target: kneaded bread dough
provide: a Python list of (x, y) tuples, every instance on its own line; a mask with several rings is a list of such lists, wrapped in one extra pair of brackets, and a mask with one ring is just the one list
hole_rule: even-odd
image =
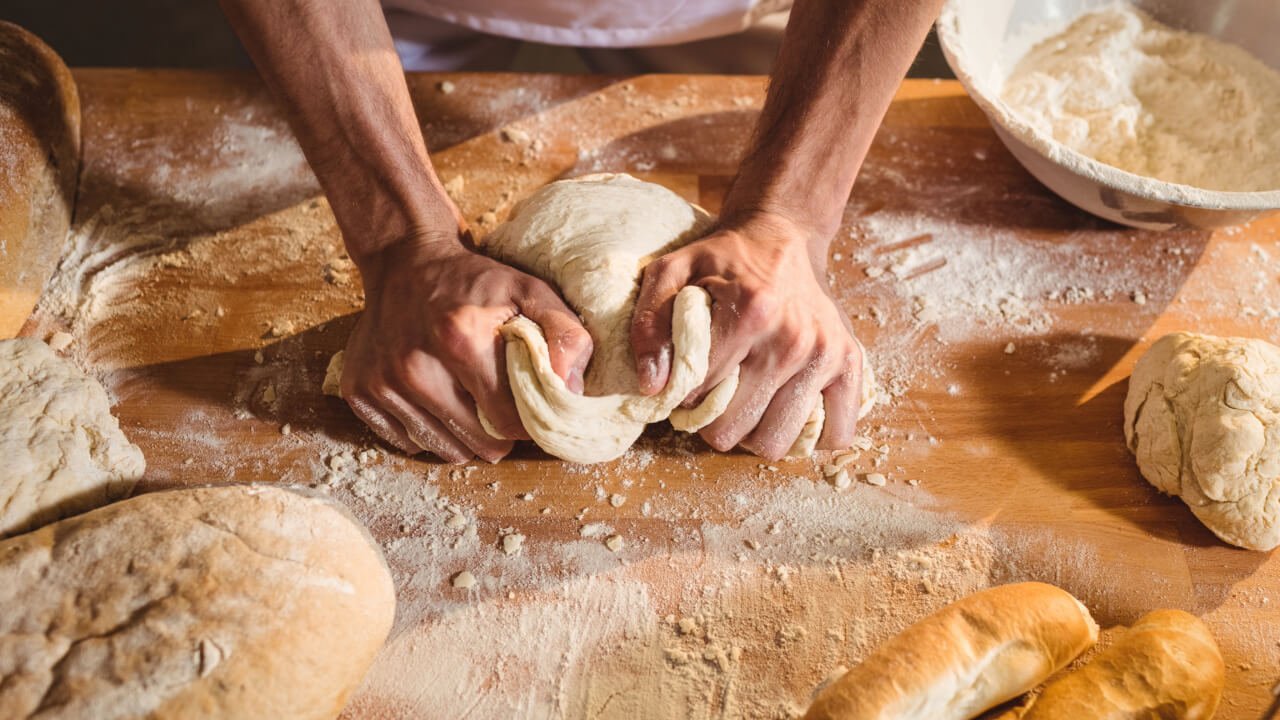
[(142, 452), (125, 437), (110, 410), (110, 402), (102, 386), (37, 339), (23, 338), (0, 341), (0, 470), (0, 537), (32, 528), (73, 513), (99, 506), (129, 494), (146, 467)]
[(240, 486), (163, 491), (132, 498), (0, 542), (0, 717), (15, 720), (27, 718), (227, 718), (323, 719), (337, 717), (387, 636), (393, 619), (395, 598), (390, 574), (373, 539), (342, 505), (314, 493), (277, 486)]
[[(713, 224), (711, 216), (664, 187), (621, 174), (588, 176), (550, 183), (516, 205), (509, 220), (482, 241), (482, 251), (557, 286), (569, 306), (580, 313), (595, 345), (582, 396), (571, 392), (552, 368), (542, 329), (525, 317), (514, 318), (501, 329), (506, 341), (508, 376), (523, 426), (541, 448), (562, 459), (588, 464), (617, 458), (629, 448), (649, 423), (670, 419), (677, 429), (693, 432), (711, 422), (725, 410), (737, 387), (737, 370), (715, 388), (698, 407), (686, 410), (677, 407), (707, 376), (711, 338), (711, 298), (701, 287), (684, 287), (676, 297), (672, 324), (673, 354), (667, 387), (654, 396), (639, 395), (629, 336), (631, 319), (643, 268), (653, 259), (703, 236)], [(820, 400), (790, 452), (794, 456), (811, 455), (821, 432), (825, 413)], [(864, 352), (861, 416), (874, 404), (874, 381)], [(486, 420), (486, 430), (499, 436)]]
[(1201, 521), (1222, 539), (1237, 546), (1264, 551), (1280, 546), (1280, 348), (1261, 340), (1177, 332), (1160, 338), (1137, 363), (1130, 381), (1124, 408), (1126, 440), (1144, 477), (1158, 489), (1181, 498)]

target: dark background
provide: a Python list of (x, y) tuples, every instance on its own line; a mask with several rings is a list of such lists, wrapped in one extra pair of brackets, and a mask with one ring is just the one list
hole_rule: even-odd
[[(129, 67), (248, 68), (251, 64), (223, 17), (215, 0), (3, 0), (0, 4), (0, 17), (32, 31), (58, 52), (70, 67)], [(583, 72), (586, 68), (570, 49), (528, 44), (517, 56), (514, 70), (534, 72)], [(952, 77), (931, 34), (910, 73), (915, 77)]]

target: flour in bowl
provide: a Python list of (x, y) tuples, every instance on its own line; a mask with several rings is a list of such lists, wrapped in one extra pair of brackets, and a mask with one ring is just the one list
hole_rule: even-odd
[(1171, 182), (1219, 191), (1264, 191), (1280, 189), (1280, 74), (1241, 48), (1201, 34), (1181, 31), (1162, 24), (1132, 6), (1120, 4), (1084, 14), (1060, 32), (1035, 45), (1017, 64), (1003, 87), (1002, 99), (1018, 116), (1041, 133), (1095, 159), (1133, 173)]

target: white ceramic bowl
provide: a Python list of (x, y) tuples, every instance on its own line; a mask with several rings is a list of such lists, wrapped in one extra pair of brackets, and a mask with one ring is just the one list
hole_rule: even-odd
[[(1116, 0), (949, 0), (937, 24), (937, 33), (948, 63), (975, 102), (984, 110), (1001, 140), (1028, 171), (1065, 200), (1089, 212), (1115, 222), (1146, 229), (1185, 227), (1211, 228), (1245, 223), (1280, 207), (1280, 188), (1263, 192), (1232, 192), (1210, 191), (1144, 177), (1098, 162), (1049, 138), (1018, 118), (998, 99), (1006, 74), (1032, 45), (1088, 10), (1112, 5)], [(1131, 0), (1133, 4), (1170, 26), (1208, 34), (1243, 47), (1273, 68), (1280, 68), (1280, 0)]]

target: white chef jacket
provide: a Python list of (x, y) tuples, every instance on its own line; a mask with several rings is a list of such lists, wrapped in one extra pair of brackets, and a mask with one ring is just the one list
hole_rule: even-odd
[(577, 47), (624, 48), (677, 44), (738, 33), (750, 27), (764, 16), (788, 9), (792, 0), (382, 0), (388, 10), (415, 14), (487, 34), (554, 45)]

